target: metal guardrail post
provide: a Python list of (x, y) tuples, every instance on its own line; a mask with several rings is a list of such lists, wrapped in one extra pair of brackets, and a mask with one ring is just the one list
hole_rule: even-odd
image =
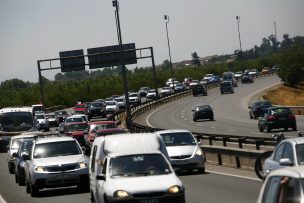
[(212, 141), (215, 137), (216, 136), (210, 136), (208, 137), (209, 141), (209, 145), (212, 145), (213, 144)]
[(240, 157), (238, 156), (235, 157), (236, 162), (236, 166), (237, 168), (241, 168), (240, 159)]
[(243, 143), (245, 139), (243, 138), (239, 138), (238, 140), (239, 148), (243, 148)]
[(224, 164), (222, 162), (222, 155), (221, 154), (217, 154), (218, 158), (218, 164), (220, 165)]

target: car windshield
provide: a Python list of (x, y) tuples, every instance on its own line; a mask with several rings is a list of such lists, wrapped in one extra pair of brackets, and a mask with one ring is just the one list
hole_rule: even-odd
[(48, 118), (55, 118), (55, 115), (54, 114), (50, 114), (45, 116)]
[(85, 123), (80, 123), (78, 124), (74, 124), (66, 125), (65, 127), (65, 131), (68, 132), (83, 131), (85, 131), (87, 129), (88, 125)]
[(33, 139), (27, 139), (23, 140), (23, 141), (19, 149), (19, 150), (18, 154), (20, 155), (24, 153), (27, 153), (29, 155), (30, 152), (32, 148), (33, 144)]
[(175, 132), (173, 133), (165, 133), (161, 134), (162, 137), (167, 147), (168, 146), (173, 146), (190, 145), (196, 145), (196, 143), (193, 137), (190, 133), (186, 132)]
[(30, 130), (33, 126), (33, 117), (31, 113), (29, 112), (10, 112), (8, 113), (0, 114), (0, 130), (9, 132), (20, 131), (26, 131)]
[(110, 164), (111, 169), (112, 172), (111, 177), (117, 177), (140, 176), (146, 176), (159, 175), (172, 173), (169, 165), (161, 154), (141, 154), (139, 155), (133, 155), (116, 157), (111, 159)]
[(83, 122), (83, 118), (79, 117), (74, 117), (70, 118), (66, 118), (65, 122)]
[(12, 149), (18, 149), (19, 148), (21, 143), (22, 143), (22, 138), (18, 138), (20, 139), (16, 138), (12, 140), (11, 150)]
[(269, 102), (258, 102), (257, 104), (256, 102), (256, 107), (258, 108), (269, 107), (273, 105)]
[(210, 107), (208, 106), (200, 106), (199, 107), (198, 106), (196, 110), (198, 111), (201, 111), (210, 110)]
[(94, 127), (94, 131), (95, 129), (96, 131), (104, 129), (117, 128), (117, 125), (114, 123), (110, 123), (106, 124), (99, 124), (95, 126), (97, 127)]
[(116, 105), (116, 103), (114, 102), (106, 102), (106, 105)]
[(36, 115), (36, 118), (39, 119), (44, 119), (46, 117), (43, 115)]
[(85, 108), (85, 105), (83, 104), (79, 104), (74, 106), (76, 107), (74, 108)]
[(130, 96), (128, 97), (137, 97), (137, 93), (132, 93), (128, 95)]
[(62, 141), (60, 142), (53, 142), (37, 144), (35, 146), (33, 157), (34, 158), (45, 158), (50, 157), (65, 156), (82, 154), (81, 150), (76, 142), (77, 141)]
[(90, 106), (90, 108), (97, 108), (95, 107), (99, 108), (97, 107), (103, 107), (103, 104), (101, 103), (91, 103)]
[(59, 112), (55, 112), (55, 114), (60, 115), (68, 115), (66, 111), (57, 111)]
[(229, 82), (224, 82), (220, 84), (222, 85), (220, 86), (225, 86), (226, 87), (231, 86)]

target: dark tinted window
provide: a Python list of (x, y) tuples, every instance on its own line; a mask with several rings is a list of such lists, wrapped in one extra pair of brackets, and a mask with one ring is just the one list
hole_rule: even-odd
[(26, 131), (30, 130), (33, 126), (33, 117), (31, 113), (29, 112), (12, 112), (8, 113), (0, 114), (0, 121), (1, 127), (3, 131), (8, 131), (12, 132), (13, 131)]
[(82, 154), (82, 152), (77, 143), (75, 142), (77, 141), (65, 141), (61, 142), (52, 142), (48, 143), (36, 144), (35, 147), (33, 157), (36, 158), (45, 158), (49, 157), (66, 156), (73, 155)]
[(76, 123), (78, 124), (74, 124), (66, 125), (64, 130), (67, 132), (83, 131), (85, 131), (88, 127), (89, 126), (85, 123)]
[(304, 144), (297, 144), (295, 148), (296, 148), (297, 159), (298, 165), (304, 165)]
[(190, 145), (196, 145), (196, 143), (193, 137), (190, 133), (184, 132), (180, 132), (178, 133), (165, 133), (161, 134), (162, 137), (167, 147), (168, 146), (173, 146)]

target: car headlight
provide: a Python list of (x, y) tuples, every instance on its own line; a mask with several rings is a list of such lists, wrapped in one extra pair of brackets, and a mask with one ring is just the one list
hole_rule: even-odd
[(174, 185), (176, 186), (172, 186), (168, 189), (168, 193), (172, 194), (176, 194), (182, 192), (182, 188), (180, 186)]
[(84, 162), (78, 162), (78, 165), (80, 169), (86, 168), (87, 166), (88, 165)]
[(46, 169), (42, 166), (35, 166), (34, 171), (40, 173), (44, 172), (45, 170)]
[(203, 152), (201, 148), (198, 148), (195, 154), (199, 156), (202, 156), (203, 154)]
[(118, 190), (114, 192), (114, 198), (126, 198), (130, 196), (129, 193), (123, 190)]

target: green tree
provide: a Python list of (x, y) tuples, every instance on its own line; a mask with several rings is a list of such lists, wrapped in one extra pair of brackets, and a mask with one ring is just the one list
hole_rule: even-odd
[(200, 58), (197, 53), (198, 52), (195, 52), (191, 53), (192, 58), (191, 63), (192, 65), (199, 66), (201, 65), (201, 63), (199, 59)]

